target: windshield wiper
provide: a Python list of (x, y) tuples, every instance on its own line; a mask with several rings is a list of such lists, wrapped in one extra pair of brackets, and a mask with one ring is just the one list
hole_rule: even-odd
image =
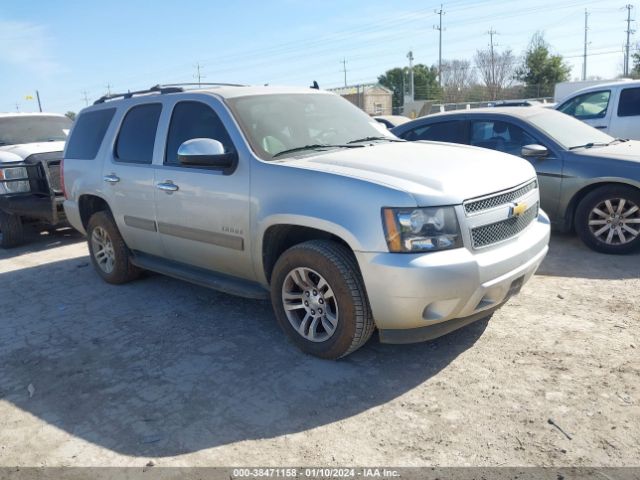
[(370, 136), (358, 139), (347, 142), (348, 144), (352, 144), (356, 143), (365, 142), (371, 141), (382, 140), (393, 142), (405, 142), (405, 140), (387, 137), (385, 136)]
[(571, 147), (569, 147), (569, 150), (574, 150), (583, 148), (587, 149), (591, 148), (595, 146), (607, 146), (611, 143), (597, 142), (590, 142), (588, 143), (583, 145), (579, 145)]
[(362, 147), (358, 145), (331, 144), (312, 144), (284, 150), (273, 155), (272, 158), (275, 158), (282, 155), (299, 151), (312, 150), (324, 149), (329, 148), (351, 148)]

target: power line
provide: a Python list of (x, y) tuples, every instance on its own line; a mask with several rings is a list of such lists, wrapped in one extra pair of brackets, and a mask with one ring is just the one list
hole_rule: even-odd
[(439, 9), (434, 12), (439, 15), (439, 25), (434, 27), (439, 33), (439, 44), (438, 67), (438, 81), (440, 86), (442, 86), (441, 72), (442, 70), (442, 33), (443, 29), (442, 24), (442, 17), (445, 12), (443, 10), (443, 5), (441, 4)]
[(631, 11), (633, 8), (633, 4), (628, 4), (623, 8), (627, 8), (627, 23), (625, 52), (624, 69), (624, 76), (629, 76), (629, 62), (630, 56), (629, 58), (630, 48), (630, 35), (636, 31), (631, 29)]
[(206, 76), (201, 73), (201, 66), (199, 62), (195, 64), (196, 72), (194, 75), (195, 80), (196, 79), (198, 84), (198, 88), (201, 88), (201, 80), (202, 78), (206, 78)]

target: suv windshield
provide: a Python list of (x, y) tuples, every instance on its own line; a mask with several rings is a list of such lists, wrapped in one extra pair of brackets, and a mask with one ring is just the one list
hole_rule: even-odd
[(556, 141), (563, 147), (567, 149), (575, 148), (590, 145), (607, 145), (612, 142), (614, 138), (603, 132), (583, 122), (563, 113), (551, 110), (540, 109), (540, 113), (530, 116), (527, 120)]
[(0, 146), (42, 142), (59, 141), (66, 141), (66, 139), (72, 124), (71, 120), (65, 117), (51, 116), (41, 116), (15, 116), (0, 118)]
[(354, 141), (397, 140), (385, 127), (346, 100), (336, 95), (313, 93), (260, 95), (232, 98), (227, 101), (255, 153), (265, 160), (278, 159), (307, 152), (315, 152), (332, 148), (349, 148)]

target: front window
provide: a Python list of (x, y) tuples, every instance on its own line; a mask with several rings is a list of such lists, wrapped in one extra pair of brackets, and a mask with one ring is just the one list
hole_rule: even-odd
[(603, 91), (591, 92), (576, 96), (563, 104), (558, 109), (559, 111), (582, 120), (602, 118), (606, 116), (608, 106), (611, 93), (608, 89)]
[(544, 109), (540, 109), (540, 112), (527, 118), (529, 122), (566, 149), (575, 148), (583, 146), (597, 146), (606, 145), (612, 142), (614, 138), (587, 124), (558, 112)]
[(352, 142), (367, 138), (379, 137), (397, 139), (383, 126), (347, 101), (340, 97), (332, 94), (304, 93), (296, 94), (274, 94), (240, 97), (228, 99), (227, 103), (233, 111), (254, 152), (260, 157), (265, 160), (299, 154), (301, 149), (310, 146), (324, 146), (328, 149), (348, 145)]
[(66, 141), (66, 139), (72, 124), (71, 120), (65, 117), (49, 116), (15, 116), (0, 118), (0, 146), (57, 141)]
[(476, 146), (508, 153), (514, 155), (521, 156), (522, 146), (539, 143), (521, 128), (511, 123), (497, 120), (472, 121), (470, 144)]

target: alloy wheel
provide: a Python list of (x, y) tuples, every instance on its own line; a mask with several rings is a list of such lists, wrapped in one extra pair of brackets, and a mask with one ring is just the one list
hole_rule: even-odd
[(108, 274), (113, 272), (115, 264), (115, 254), (112, 242), (107, 232), (104, 228), (97, 226), (99, 227), (94, 228), (91, 236), (91, 240), (94, 259), (102, 271)]
[(610, 245), (624, 245), (634, 241), (640, 234), (640, 208), (634, 202), (624, 198), (612, 198), (603, 201), (594, 207), (589, 214), (588, 222), (589, 228), (593, 236), (600, 241)]
[(336, 331), (339, 319), (338, 305), (333, 291), (327, 280), (314, 270), (304, 267), (292, 269), (286, 276), (282, 286), (282, 302), (288, 320), (295, 330), (305, 339), (314, 342), (322, 342), (328, 340)]

